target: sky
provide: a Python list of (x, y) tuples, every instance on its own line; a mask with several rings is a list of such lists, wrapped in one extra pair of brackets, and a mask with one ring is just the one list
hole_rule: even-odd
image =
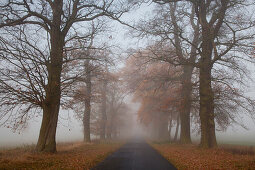
[[(41, 122), (41, 118), (38, 118), (30, 122), (27, 128), (20, 132), (13, 133), (11, 130), (4, 127), (0, 127), (0, 148), (5, 147), (9, 147), (20, 146), (30, 144), (35, 144), (38, 138), (40, 127)], [(255, 145), (255, 122), (243, 114), (243, 123), (245, 123), (250, 130), (246, 130), (237, 125), (232, 126), (228, 128), (226, 132), (217, 132), (217, 138), (219, 143), (240, 144)], [(78, 141), (82, 141), (83, 137), (81, 122), (75, 119), (73, 111), (68, 112), (61, 109), (60, 114), (60, 119), (57, 130), (57, 142)], [(115, 30), (112, 34), (114, 43), (118, 44), (122, 49), (135, 48), (140, 47), (144, 45), (144, 41), (138, 41), (137, 39), (133, 39), (128, 35), (128, 31), (127, 27), (115, 22), (111, 24)], [(151, 12), (151, 7), (147, 5), (143, 5), (140, 9), (124, 15), (122, 19), (127, 22), (132, 23), (138, 21), (140, 17), (144, 17)], [(127, 100), (133, 108), (132, 113), (136, 113), (139, 107), (139, 103), (132, 103), (130, 99)], [(255, 98), (255, 85), (251, 84), (251, 87), (247, 90), (249, 91), (249, 95)], [(251, 66), (247, 66), (254, 70), (250, 71), (255, 81), (255, 69)], [(200, 136), (193, 135), (193, 140), (198, 140)], [(68, 117), (71, 119), (63, 120)], [(139, 127), (139, 125), (136, 126)]]

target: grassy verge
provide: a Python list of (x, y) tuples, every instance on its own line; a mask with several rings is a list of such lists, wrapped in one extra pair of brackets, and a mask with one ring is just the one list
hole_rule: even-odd
[(111, 153), (120, 147), (122, 143), (111, 143), (113, 142), (101, 143), (96, 142), (89, 144), (85, 144), (81, 142), (74, 143), (63, 143), (57, 145), (58, 150), (58, 154), (33, 153), (33, 146), (29, 147), (29, 146), (22, 147), (14, 149), (0, 151), (0, 169), (89, 169), (93, 167), (107, 157)]
[(218, 169), (255, 169), (255, 151), (253, 147), (249, 147), (230, 145), (222, 145), (215, 149), (201, 149), (197, 147), (199, 146), (193, 145), (189, 145), (167, 144), (151, 143), (151, 145), (163, 155), (167, 159), (178, 169)]

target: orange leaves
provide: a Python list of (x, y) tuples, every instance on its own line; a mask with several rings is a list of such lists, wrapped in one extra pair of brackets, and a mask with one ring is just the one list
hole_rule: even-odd
[[(232, 154), (232, 153), (225, 150), (225, 145), (223, 148), (219, 149), (209, 149), (205, 150), (201, 149), (194, 145), (185, 145), (165, 144), (157, 145), (159, 144), (153, 144), (153, 147), (157, 150), (167, 159), (172, 163), (179, 169), (254, 169), (255, 167), (255, 155), (248, 155)], [(234, 148), (237, 146), (231, 146)]]
[(123, 73), (128, 86), (134, 94), (133, 101), (142, 103), (139, 110), (137, 114), (142, 123), (148, 124), (159, 113), (165, 113), (170, 114), (171, 110), (178, 110), (180, 103), (180, 88), (181, 86), (180, 81), (180, 77), (182, 73), (182, 67), (175, 67), (167, 62), (159, 61), (149, 61), (145, 56), (149, 55), (149, 52), (145, 50), (146, 51), (138, 52), (127, 60), (126, 65), (123, 70)]
[(121, 145), (119, 144), (89, 144), (77, 143), (79, 144), (73, 143), (75, 144), (65, 144), (62, 146), (57, 146), (60, 151), (56, 154), (36, 154), (28, 152), (23, 149), (18, 150), (18, 149), (6, 151), (0, 151), (0, 169), (90, 169), (95, 166), (98, 162), (102, 161), (107, 155), (117, 149)]

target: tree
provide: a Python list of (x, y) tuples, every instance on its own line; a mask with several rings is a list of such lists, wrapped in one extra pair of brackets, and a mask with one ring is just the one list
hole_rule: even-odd
[(107, 106), (106, 104), (107, 100), (106, 96), (107, 90), (107, 86), (108, 82), (106, 78), (104, 78), (102, 82), (101, 93), (101, 116), (100, 131), (100, 139), (103, 140), (105, 139), (106, 129), (107, 116), (106, 112)]
[[(161, 4), (180, 2), (191, 4), (195, 7), (196, 17), (201, 27), (201, 43), (197, 51), (200, 57), (196, 67), (199, 67), (199, 86), (200, 108), (199, 112), (201, 124), (201, 147), (207, 148), (217, 146), (215, 131), (215, 108), (214, 95), (212, 85), (212, 72), (214, 64), (220, 64), (224, 67), (230, 63), (236, 62), (237, 59), (243, 59), (251, 61), (247, 55), (241, 56), (243, 55), (236, 55), (230, 52), (235, 51), (235, 47), (239, 48), (240, 50), (246, 47), (247, 51), (251, 46), (250, 40), (254, 37), (254, 33), (249, 31), (255, 25), (251, 21), (249, 16), (247, 17), (244, 15), (242, 10), (248, 10), (246, 7), (251, 5), (248, 0), (239, 1), (235, 0), (215, 0), (217, 1), (205, 0), (196, 1), (190, 0), (185, 1), (183, 0), (154, 0), (154, 2)], [(236, 69), (239, 67), (232, 67), (232, 69)]]
[[(170, 114), (172, 119), (176, 114), (178, 115), (180, 111), (180, 102), (179, 104), (180, 96), (180, 85), (175, 81), (180, 75), (180, 68), (176, 68), (169, 64), (170, 63), (155, 61), (147, 62), (147, 59), (143, 64), (143, 58), (139, 56), (143, 54), (143, 52), (138, 52), (131, 57), (127, 60), (126, 65), (123, 72), (125, 81), (127, 81), (128, 89), (134, 92), (134, 101), (139, 101), (141, 105), (138, 112), (138, 117), (141, 122), (146, 125), (150, 128), (151, 132), (150, 132), (154, 139), (165, 141), (170, 141), (170, 134), (168, 129), (169, 121), (168, 122)], [(145, 49), (146, 56), (147, 54)]]
[[(46, 85), (43, 90), (45, 98), (41, 104), (41, 107), (43, 111), (43, 117), (39, 137), (36, 148), (37, 151), (56, 152), (56, 142), (55, 138), (60, 106), (61, 90), (61, 76), (64, 57), (64, 46), (67, 45), (67, 41), (77, 37), (77, 31), (73, 31), (79, 27), (76, 23), (92, 21), (97, 18), (105, 16), (118, 21), (121, 15), (129, 10), (134, 1), (126, 3), (119, 1), (88, 1), (72, 0), (68, 1), (58, 0), (53, 1), (51, 0), (44, 1), (34, 0), (30, 1), (24, 0), (25, 1), (17, 0), (10, 0), (0, 2), (1, 9), (0, 13), (1, 19), (0, 26), (1, 30), (8, 34), (10, 33), (10, 29), (22, 26), (32, 25), (32, 27), (43, 32), (48, 37), (49, 41), (48, 43), (49, 55), (46, 65), (47, 79)], [(8, 28), (9, 30), (4, 31), (4, 28)]]
[[(101, 75), (100, 76), (99, 81), (101, 82), (99, 86), (100, 90), (101, 106), (101, 112), (100, 129), (100, 138), (101, 140), (105, 140), (106, 136), (107, 124), (108, 119), (107, 116), (107, 102), (108, 100), (107, 95), (109, 92), (109, 88), (108, 86), (109, 82), (114, 81), (115, 79), (115, 77), (109, 72), (109, 68), (108, 63), (105, 63), (104, 68)], [(102, 55), (111, 55), (106, 53), (105, 53)]]
[(200, 31), (199, 22), (194, 18), (195, 12), (195, 7), (190, 8), (183, 4), (171, 3), (164, 5), (156, 5), (154, 8), (154, 12), (150, 19), (142, 20), (135, 26), (137, 30), (133, 31), (135, 36), (143, 36), (147, 37), (151, 39), (155, 39), (155, 44), (150, 44), (151, 47), (147, 47), (150, 52), (150, 55), (147, 55), (148, 60), (157, 60), (167, 62), (173, 65), (182, 67), (182, 73), (177, 81), (181, 82), (182, 86), (182, 98), (180, 99), (182, 102), (182, 107), (180, 111), (181, 129), (180, 138), (180, 142), (184, 144), (191, 143), (190, 126), (191, 99), (192, 87), (192, 74), (195, 67), (195, 62), (198, 57), (196, 50), (200, 42), (200, 38), (199, 31)]
[(127, 105), (124, 101), (126, 94), (123, 89), (123, 81), (120, 80), (120, 78), (119, 73), (112, 73), (112, 76), (111, 81), (108, 81), (107, 101), (107, 120), (106, 137), (109, 139), (113, 138), (114, 136), (116, 139), (118, 130), (119, 129), (121, 125), (120, 122), (123, 122), (119, 119), (121, 119), (121, 116), (123, 116), (124, 112), (127, 112)]
[[(80, 77), (77, 77), (76, 84), (72, 87), (74, 87), (75, 95), (69, 93), (70, 96), (72, 96), (72, 99), (68, 105), (69, 109), (74, 107), (71, 105), (84, 105), (84, 110), (82, 116), (80, 115), (78, 117), (82, 117), (84, 137), (84, 142), (91, 142), (90, 135), (90, 125), (91, 105), (92, 99), (94, 103), (95, 101), (94, 96), (96, 92), (95, 86), (96, 79), (102, 72), (102, 65), (106, 62), (108, 62), (107, 56), (101, 54), (107, 51), (108, 47), (103, 43), (99, 45), (99, 43), (96, 44), (95, 42), (100, 34), (101, 33), (106, 34), (106, 27), (105, 23), (100, 20), (96, 23), (92, 21), (91, 27), (91, 31), (89, 40), (83, 41), (79, 40), (79, 46), (77, 50), (70, 55), (74, 55), (75, 60), (77, 63), (75, 67), (81, 67)], [(75, 109), (76, 113), (80, 114), (80, 110), (81, 109)], [(68, 71), (74, 71), (73, 69)], [(82, 89), (85, 92), (81, 92)], [(78, 59), (81, 60), (82, 61), (78, 61)]]
[[(101, 71), (101, 63), (103, 59), (102, 56), (98, 56), (102, 53), (98, 52), (104, 49), (93, 47), (91, 42), (87, 49), (82, 48), (78, 50), (75, 53), (71, 54), (81, 59), (74, 61), (77, 62), (73, 65), (72, 63), (70, 70), (68, 70), (69, 74), (73, 72), (79, 72), (78, 76), (75, 81), (68, 90), (67, 95), (70, 99), (66, 101), (65, 106), (67, 109), (71, 109), (75, 111), (77, 115), (78, 119), (82, 119), (84, 138), (84, 142), (91, 142), (90, 133), (90, 124), (91, 106), (93, 102), (98, 102), (96, 98), (97, 90), (95, 87), (96, 80), (98, 75)], [(78, 71), (77, 68), (81, 68)], [(76, 70), (73, 69), (75, 66)]]

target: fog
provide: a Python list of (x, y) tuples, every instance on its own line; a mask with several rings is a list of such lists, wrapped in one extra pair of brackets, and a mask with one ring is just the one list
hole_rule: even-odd
[[(26, 128), (19, 132), (14, 132), (10, 129), (3, 126), (0, 127), (0, 147), (13, 147), (25, 145), (30, 144), (36, 144), (38, 138), (42, 117), (31, 119)], [(255, 145), (255, 123), (251, 118), (244, 114), (240, 113), (242, 118), (240, 121), (244, 123), (248, 129), (247, 130), (238, 125), (234, 124), (227, 128), (227, 130), (223, 132), (216, 131), (217, 139), (218, 143), (230, 144), (249, 145)], [(71, 110), (67, 111), (65, 110), (61, 110), (57, 130), (56, 138), (58, 142), (62, 142), (83, 141), (83, 134), (82, 121), (77, 119), (74, 112)], [(132, 95), (125, 98), (125, 102), (127, 102), (129, 110), (127, 112), (128, 117), (126, 124), (128, 124), (125, 129), (122, 129), (120, 136), (120, 138), (124, 138), (126, 139), (135, 135), (148, 137), (148, 130), (146, 126), (142, 126), (138, 117), (137, 113), (139, 109), (140, 103), (138, 102), (134, 102)], [(114, 43), (118, 44), (122, 49), (136, 48), (144, 46), (144, 42), (129, 36), (127, 27), (124, 26), (115, 21), (111, 24), (114, 29), (114, 32), (110, 34), (113, 38)], [(141, 18), (148, 14), (151, 9), (150, 5), (143, 5), (142, 7), (134, 12), (127, 14), (123, 15), (123, 21), (132, 23), (137, 22)], [(248, 95), (255, 99), (255, 87), (251, 82)], [(194, 132), (192, 135), (192, 141), (199, 141), (201, 135)], [(119, 62), (115, 70), (121, 69), (125, 63), (123, 62)], [(252, 76), (250, 77), (255, 78), (255, 72), (253, 69), (251, 72)], [(98, 137), (92, 135), (92, 140)], [(126, 57), (123, 53), (123, 61)], [(254, 66), (250, 65), (248, 66), (251, 68)]]
[[(28, 145), (32, 144), (36, 144), (38, 138), (41, 122), (40, 118), (30, 122), (27, 128), (18, 133), (19, 132), (14, 132), (10, 129), (2, 127), (0, 129), (0, 148), (6, 148)], [(234, 125), (229, 127), (226, 132), (217, 132), (217, 137), (218, 143), (223, 144), (230, 144), (255, 146), (255, 128), (254, 121), (247, 116), (243, 115), (243, 122), (248, 126), (248, 130), (243, 128), (238, 125)], [(81, 121), (74, 118), (74, 113), (70, 111), (71, 112), (63, 111), (59, 112), (61, 117), (68, 116), (69, 113), (69, 120), (60, 119), (57, 130), (56, 138), (57, 142), (74, 142), (83, 140), (83, 133)], [(148, 134), (146, 128), (142, 127), (137, 118), (137, 113), (136, 113), (139, 108), (139, 103), (132, 103), (129, 98), (128, 101), (132, 109), (129, 113), (132, 121), (129, 123), (131, 127), (124, 132), (121, 137), (127, 139), (130, 137), (138, 136), (142, 136), (146, 137)], [(192, 133), (192, 141), (198, 143), (200, 139), (200, 135), (196, 133)]]
[[(40, 129), (41, 123), (41, 118), (37, 118), (30, 121), (27, 127), (21, 131), (17, 132), (13, 132), (10, 128), (0, 127), (0, 148), (9, 147), (23, 146), (25, 145), (36, 144), (38, 137)], [(61, 110), (60, 113), (60, 119), (58, 125), (56, 137), (57, 142), (70, 142), (83, 141), (83, 135), (82, 124), (81, 120), (77, 120), (75, 117), (75, 113), (71, 111)], [(137, 120), (137, 116), (136, 113), (139, 107), (139, 103), (132, 103), (131, 99), (129, 96), (126, 100), (130, 105), (129, 115), (130, 117), (128, 124), (130, 125), (130, 127), (122, 131), (120, 139), (127, 139), (139, 135), (143, 135), (145, 134)], [(96, 139), (97, 137), (92, 135), (92, 139)]]

